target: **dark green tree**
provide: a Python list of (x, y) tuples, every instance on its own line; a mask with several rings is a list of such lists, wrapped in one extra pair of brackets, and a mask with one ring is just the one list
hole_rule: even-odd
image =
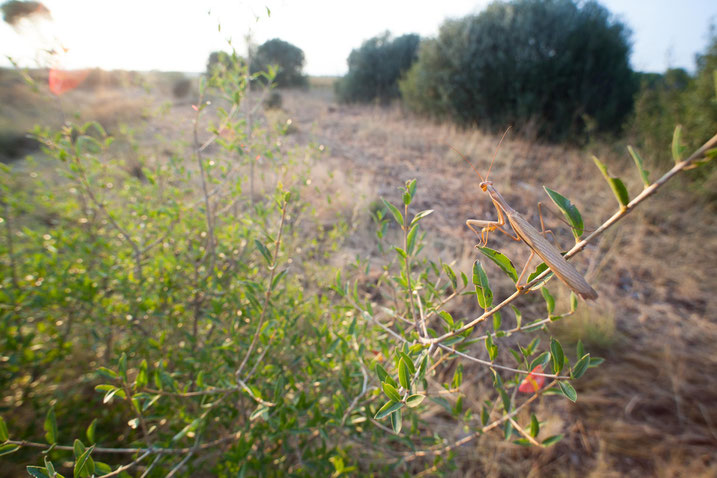
[(629, 30), (596, 2), (577, 3), (571, 0), (517, 0), (512, 2), (494, 2), (479, 14), (445, 22), (441, 27), (438, 38), (425, 41), (419, 52), (419, 58), (400, 85), (402, 94), (408, 106), (416, 111), (451, 118), (462, 124), (476, 124), (499, 129), (510, 123), (519, 128), (530, 125), (537, 135), (554, 140), (577, 137), (588, 128), (600, 131), (616, 131), (632, 108), (636, 82), (629, 65)]
[(420, 37), (415, 34), (407, 34), (394, 39), (387, 32), (382, 35), (370, 39), (364, 42), (359, 49), (353, 49), (348, 58), (348, 72), (335, 86), (338, 99), (344, 102), (367, 102), (375, 100), (385, 103), (400, 96), (398, 85), (398, 80), (416, 60)]
[(258, 47), (252, 56), (250, 70), (252, 74), (264, 71), (268, 71), (270, 65), (278, 66), (275, 82), (278, 87), (302, 87), (308, 84), (307, 76), (302, 73), (305, 60), (304, 53), (301, 49), (292, 44), (277, 38), (267, 41)]

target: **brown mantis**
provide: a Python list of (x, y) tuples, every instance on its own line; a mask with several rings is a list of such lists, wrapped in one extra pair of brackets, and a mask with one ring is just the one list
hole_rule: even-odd
[[(466, 221), (467, 226), (481, 238), (481, 245), (486, 245), (489, 232), (497, 230), (517, 241), (523, 241), (531, 250), (530, 256), (516, 282), (517, 290), (522, 290), (526, 285), (520, 283), (534, 255), (538, 255), (555, 275), (573, 291), (584, 299), (595, 299), (599, 296), (574, 266), (566, 261), (556, 247), (551, 244), (544, 236), (545, 232), (542, 217), (541, 218), (542, 233), (535, 228), (520, 214), (511, 207), (488, 179), (495, 156), (484, 179), (466, 158), (461, 154), (462, 158), (468, 162), (481, 179), (479, 186), (482, 191), (487, 192), (498, 213), (498, 221), (470, 219)], [(507, 220), (515, 234), (515, 236), (503, 228)], [(503, 136), (508, 133), (507, 129)]]

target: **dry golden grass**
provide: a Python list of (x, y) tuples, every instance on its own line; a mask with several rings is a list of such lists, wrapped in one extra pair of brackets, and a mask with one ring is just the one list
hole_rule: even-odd
[[(497, 435), (486, 437), (458, 451), (459, 476), (646, 476), (716, 476), (717, 472), (717, 356), (716, 295), (713, 290), (712, 269), (717, 262), (717, 222), (713, 205), (689, 191), (687, 178), (680, 178), (660, 192), (574, 260), (601, 295), (595, 304), (582, 304), (580, 314), (555, 324), (551, 330), (567, 345), (581, 337), (589, 351), (608, 360), (576, 383), (579, 399), (574, 405), (553, 398), (541, 403), (554, 430), (569, 434), (561, 444), (548, 450), (524, 450), (500, 442)], [(449, 146), (462, 151), (483, 174), (500, 138), (474, 130), (464, 130), (407, 115), (398, 108), (333, 104), (322, 93), (284, 93), (284, 107), (300, 130), (292, 139), (299, 143), (313, 141), (327, 145), (330, 155), (327, 162), (342, 173), (347, 191), (401, 202), (398, 188), (408, 178), (417, 178), (419, 193), (414, 212), (429, 208), (437, 211), (423, 223), (429, 234), (428, 254), (438, 254), (444, 261), (454, 261), (467, 273), (474, 257), (472, 233), (464, 226), (465, 219), (496, 217), (491, 203), (477, 188), (478, 178)], [(616, 210), (617, 203), (589, 157), (596, 153), (615, 175), (622, 177), (634, 195), (642, 188), (627, 151), (606, 144), (586, 151), (507, 137), (490, 175), (510, 204), (537, 225), (537, 201), (549, 202), (541, 186), (546, 185), (569, 197), (582, 211), (587, 227), (596, 227)], [(529, 255), (526, 247), (495, 234), (490, 241), (519, 263)], [(365, 225), (355, 227), (358, 241), (350, 241), (351, 252), (371, 253), (373, 246), (368, 218)], [(546, 219), (565, 249), (573, 236), (550, 214)], [(433, 420), (434, 427), (460, 438), (450, 418)], [(563, 302), (568, 296), (562, 284), (554, 283), (550, 287)], [(648, 165), (655, 179), (670, 166)], [(482, 371), (466, 364), (465, 376)], [(530, 310), (545, 313), (540, 302)]]

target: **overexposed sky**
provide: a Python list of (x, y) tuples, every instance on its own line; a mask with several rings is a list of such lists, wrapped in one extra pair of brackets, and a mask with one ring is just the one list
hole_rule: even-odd
[[(257, 45), (276, 36), (303, 49), (306, 57), (305, 72), (312, 75), (339, 75), (346, 72), (346, 59), (353, 48), (359, 47), (362, 41), (388, 30), (396, 36), (407, 33), (435, 36), (446, 18), (476, 13), (489, 4), (490, 0), (382, 0), (345, 1), (337, 0), (194, 1), (174, 0), (47, 0), (43, 2), (52, 14), (52, 20), (24, 21), (15, 30), (4, 22), (0, 23), (0, 64), (9, 65), (5, 57), (10, 56), (27, 66), (48, 61), (37, 51), (62, 46), (69, 48), (56, 66), (67, 68), (100, 67), (108, 69), (203, 71), (210, 51), (228, 48), (228, 38), (241, 55), (245, 50), (245, 37), (249, 32)], [(602, 0), (601, 2), (633, 30), (632, 66), (637, 70), (662, 72), (668, 67), (682, 67), (694, 71), (694, 56), (707, 47), (710, 21), (717, 23), (717, 0)]]

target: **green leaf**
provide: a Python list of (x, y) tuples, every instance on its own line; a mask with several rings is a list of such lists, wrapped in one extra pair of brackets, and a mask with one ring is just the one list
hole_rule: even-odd
[(401, 399), (400, 395), (397, 390), (394, 386), (388, 383), (383, 383), (383, 389), (384, 393), (388, 396), (389, 399), (400, 403)]
[(538, 365), (542, 365), (544, 367), (551, 358), (551, 354), (547, 351), (545, 351), (542, 353), (532, 361), (529, 367), (530, 372), (531, 371), (537, 367)]
[(382, 198), (383, 202), (390, 211), (392, 214), (394, 218), (401, 226), (405, 225), (403, 217), (399, 210), (396, 207), (386, 200)]
[(74, 477), (78, 478), (81, 476), (90, 475), (94, 473), (94, 466), (91, 460), (90, 455), (95, 447), (93, 445), (85, 450), (83, 454), (77, 459), (74, 468)]
[(500, 331), (502, 323), (502, 319), (501, 315), (499, 311), (498, 311), (494, 313), (492, 317), (493, 321), (493, 328), (495, 332), (496, 332)]
[(414, 394), (406, 398), (406, 405), (411, 408), (414, 408), (420, 405), (425, 398), (425, 395), (418, 394)]
[(590, 363), (590, 355), (586, 354), (581, 358), (578, 361), (573, 367), (571, 373), (571, 377), (574, 379), (579, 379), (586, 371), (589, 367)]
[[(537, 266), (535, 271), (528, 276), (526, 283), (530, 283), (532, 281), (543, 272), (549, 269), (545, 263), (542, 263)], [(543, 280), (537, 283), (531, 287), (532, 291), (541, 287), (551, 279), (553, 275), (552, 271), (551, 273), (547, 275)]]
[(456, 276), (454, 272), (450, 266), (446, 264), (443, 264), (443, 268), (447, 275), (451, 283), (454, 290), (457, 289), (457, 280)]
[(416, 179), (411, 179), (406, 182), (406, 189), (412, 199), (415, 195), (416, 190), (417, 186), (417, 182)]
[(480, 307), (487, 310), (492, 305), (493, 295), (492, 290), (490, 289), (487, 276), (479, 260), (475, 260), (473, 267), (473, 276), (472, 281), (475, 287), (477, 299)]
[(119, 375), (115, 372), (112, 370), (105, 367), (99, 367), (98, 372), (99, 374), (108, 378), (114, 379), (118, 379)]
[(50, 478), (50, 476), (47, 471), (46, 468), (42, 467), (34, 466), (27, 466), (25, 470), (29, 473), (28, 474), (35, 478)]
[(123, 380), (125, 383), (127, 380), (127, 357), (125, 353), (124, 354), (123, 352), (118, 361), (118, 368), (120, 376)]
[(579, 339), (577, 344), (576, 347), (576, 356), (579, 358), (584, 356), (585, 354), (584, 347), (582, 342), (583, 341)]
[(44, 422), (45, 438), (49, 444), (53, 444), (57, 442), (57, 427), (54, 404), (47, 413), (46, 418)]
[(590, 368), (596, 367), (600, 365), (604, 362), (604, 359), (603, 358), (595, 357), (591, 357), (589, 367)]
[(454, 327), (454, 320), (451, 315), (447, 311), (443, 310), (439, 312), (439, 316), (444, 319), (444, 320), (451, 329)]
[(540, 427), (540, 425), (538, 420), (535, 414), (531, 414), (530, 433), (531, 437), (537, 437), (539, 433)]
[(481, 410), (481, 423), (484, 427), (488, 422), (489, 418), (489, 414), (488, 410), (486, 406), (483, 406)]
[(412, 226), (407, 236), (407, 254), (412, 255), (414, 251), (416, 241), (416, 237), (419, 227), (417, 223), (416, 225)]
[(682, 159), (683, 151), (684, 153), (685, 147), (681, 144), (682, 126), (678, 124), (675, 129), (673, 134), (672, 149), (672, 155), (675, 163), (679, 163)]
[(576, 206), (571, 203), (568, 199), (557, 192), (544, 186), (544, 189), (551, 199), (561, 211), (571, 226), (574, 235), (577, 240), (584, 233), (584, 227), (583, 220), (579, 211)]
[(400, 402), (392, 401), (394, 400), (390, 400), (384, 404), (378, 411), (374, 417), (374, 419), (378, 420), (383, 418), (389, 415), (395, 411), (398, 410), (404, 406), (404, 404)]
[(559, 342), (555, 339), (551, 337), (551, 346), (550, 344), (553, 365), (554, 373), (559, 374), (563, 367), (564, 361), (564, 355), (562, 347)]
[(399, 434), (402, 428), (402, 418), (401, 411), (399, 410), (395, 410), (390, 416), (391, 423), (394, 433)]
[(552, 316), (555, 308), (555, 301), (553, 297), (547, 289), (548, 288), (544, 287), (540, 289), (542, 295), (545, 300), (548, 314), (549, 317)]
[(574, 403), (577, 399), (577, 394), (575, 390), (569, 382), (563, 381), (558, 382), (560, 389), (565, 397), (566, 397)]
[(432, 210), (425, 210), (420, 212), (415, 215), (410, 224), (411, 227), (423, 218), (429, 215), (435, 211), (431, 209)]
[(516, 319), (516, 326), (519, 330), (520, 329), (522, 324), (522, 313), (516, 307), (511, 305), (511, 307), (515, 315)]
[(410, 376), (411, 375), (415, 374), (416, 371), (415, 366), (411, 358), (405, 353), (398, 351), (398, 355), (404, 359), (406, 367), (407, 365), (409, 372)]
[(384, 382), (389, 374), (388, 373), (382, 365), (378, 363), (376, 363), (375, 368), (376, 373), (379, 379), (379, 381)]
[(456, 389), (460, 387), (463, 381), (463, 368), (462, 364), (459, 364), (456, 368), (451, 384), (452, 388)]
[(627, 146), (628, 152), (632, 157), (639, 171), (642, 180), (645, 187), (649, 187), (650, 185), (649, 176), (649, 172), (644, 168), (644, 164), (642, 159), (635, 149), (633, 149), (632, 146)]
[(13, 453), (19, 450), (21, 446), (14, 444), (2, 444), (4, 445), (0, 445), (0, 456), (1, 456)]
[(476, 246), (477, 249), (497, 265), (512, 279), (514, 283), (518, 281), (518, 275), (516, 270), (511, 260), (506, 256), (500, 252), (487, 247)]
[(257, 239), (254, 240), (254, 241), (257, 248), (260, 252), (268, 264), (271, 265), (272, 263), (271, 255), (265, 245), (264, 245)]
[(623, 209), (629, 202), (629, 195), (623, 182), (618, 178), (610, 176), (607, 170), (607, 168), (597, 157), (593, 156), (593, 160), (607, 181), (620, 205)]
[(9, 434), (6, 422), (2, 416), (0, 416), (0, 442), (4, 442), (8, 440), (9, 440)]
[(148, 381), (148, 377), (147, 368), (148, 367), (146, 359), (143, 359), (140, 365), (138, 373), (135, 382), (135, 388), (140, 389), (147, 385)]
[(577, 294), (574, 293), (576, 292), (571, 291), (570, 298), (570, 311), (573, 312), (577, 310), (578, 304), (578, 298)]
[(405, 390), (410, 390), (410, 375), (411, 377), (410, 371), (404, 359), (405, 358), (401, 358), (399, 362), (398, 370), (399, 374), (399, 382)]
[(94, 419), (88, 427), (86, 431), (86, 435), (90, 444), (92, 444), (96, 443), (95, 436), (95, 431), (96, 427), (97, 419)]
[(550, 446), (560, 441), (564, 436), (563, 434), (560, 434), (549, 437), (544, 440), (540, 443), (544, 446)]

